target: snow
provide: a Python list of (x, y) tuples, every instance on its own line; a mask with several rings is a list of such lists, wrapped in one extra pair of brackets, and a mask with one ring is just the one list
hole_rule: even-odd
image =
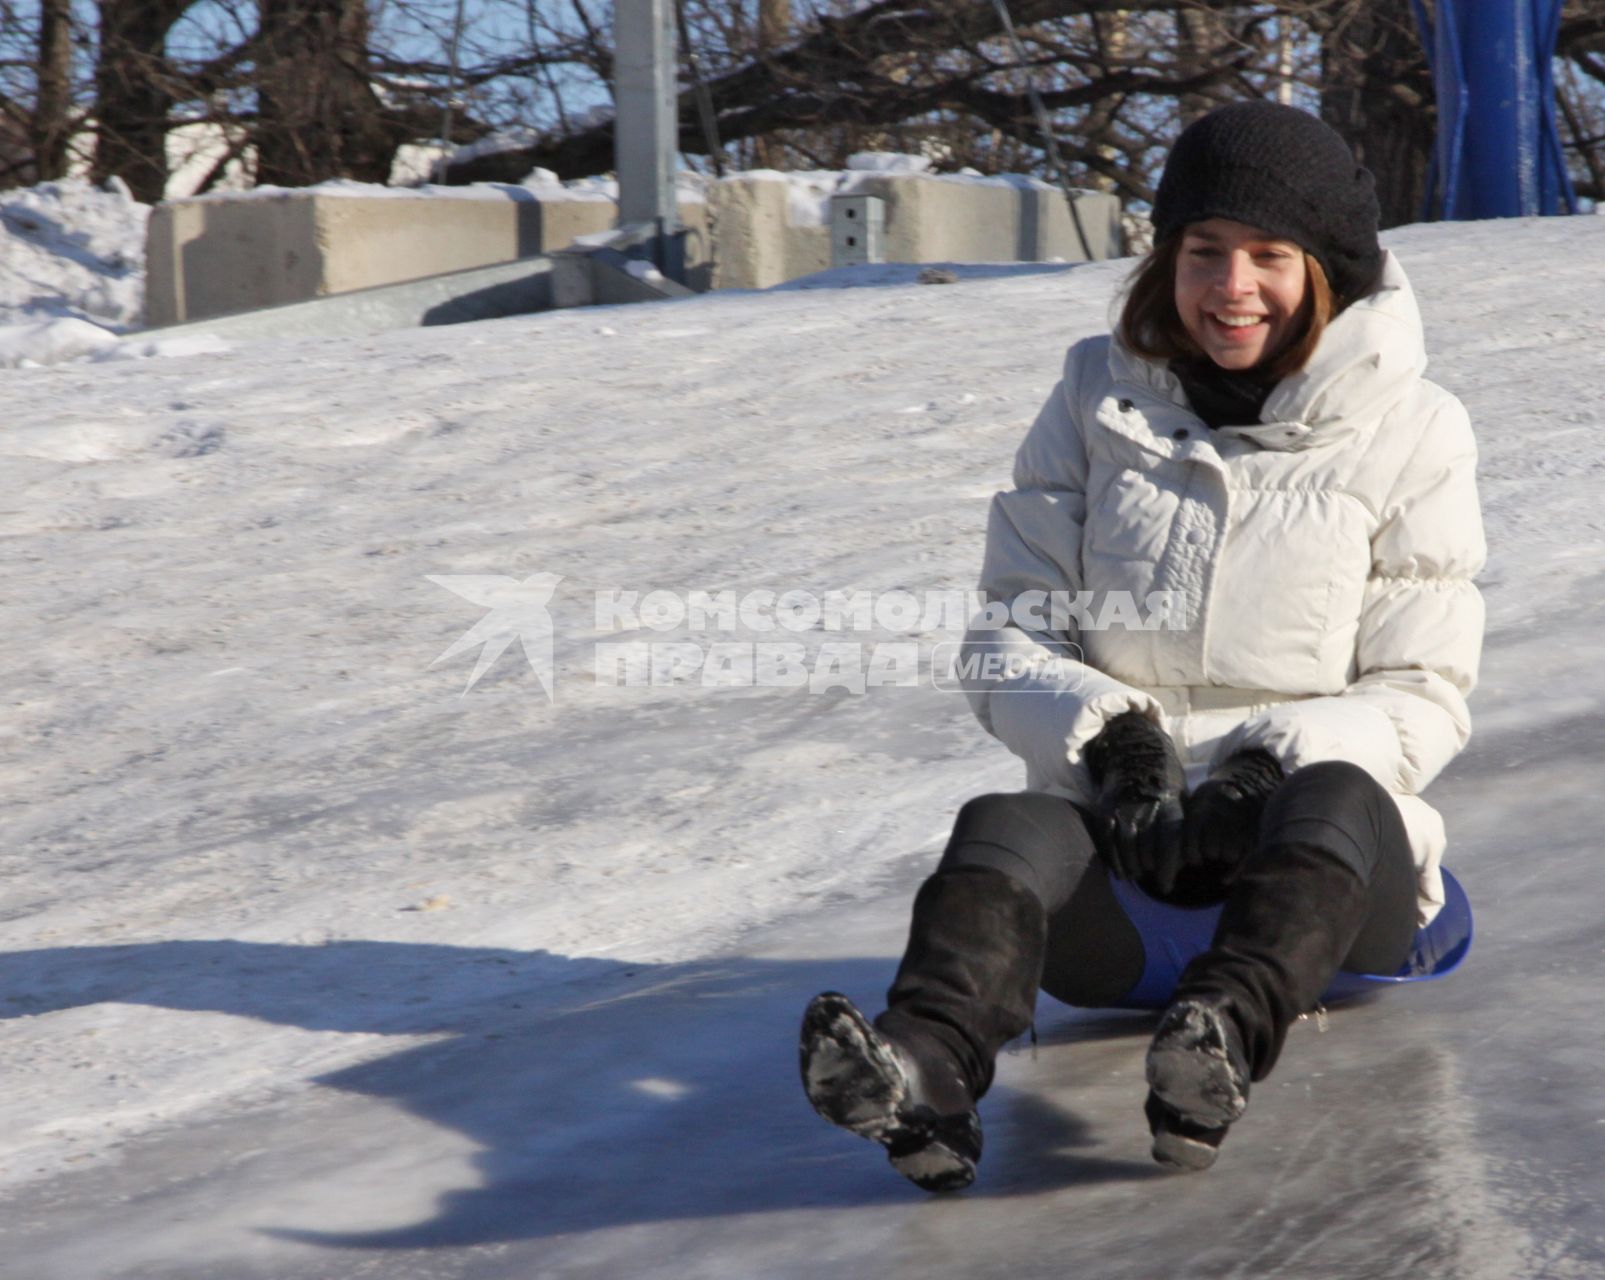
[(505, 200), (520, 187), (499, 183), (476, 183), (458, 186), (425, 183), (418, 186), (391, 186), (348, 179), (331, 179), (316, 184), (298, 187), (285, 187), (268, 184), (258, 185), (246, 190), (219, 190), (188, 198), (206, 202), (279, 199), (314, 194), (324, 197), (378, 199), (414, 199)]
[(855, 180), (851, 174), (832, 170), (779, 171), (770, 169), (757, 169), (728, 174), (725, 181), (740, 181), (783, 182), (787, 188), (787, 224), (794, 227), (828, 226), (830, 222), (830, 199), (832, 195), (849, 190)]
[(145, 231), (151, 207), (136, 202), (117, 178), (105, 190), (75, 179), (0, 194), (0, 370), (43, 366), (72, 361), (105, 361), (215, 353), (229, 350), (227, 344), (209, 335), (149, 339), (136, 333), (143, 324)]
[(56, 363), (80, 357), (101, 355), (118, 344), (116, 336), (107, 330), (83, 320), (72, 317), (38, 323), (0, 327), (0, 367), (22, 367)]
[(535, 168), (523, 181), (522, 185), (537, 194), (542, 201), (561, 200), (603, 200), (614, 201), (617, 197), (617, 184), (615, 180), (594, 177), (565, 181), (561, 180), (554, 172), (543, 168)]
[[(902, 945), (909, 899), (966, 796), (1020, 785), (1021, 768), (938, 688), (609, 686), (595, 674), (599, 643), (772, 641), (772, 632), (608, 631), (595, 616), (597, 592), (964, 591), (977, 575), (988, 504), (1070, 341), (1101, 329), (1128, 263), (954, 267), (954, 285), (918, 287), (916, 267), (855, 268), (788, 288), (343, 339), (250, 342), (182, 357), (9, 369), (0, 439), (7, 574), (0, 605), (0, 852), (7, 932), (0, 958), (0, 1224), (30, 1280), (356, 1277), (1270, 1276), (1579, 1277), (1605, 1271), (1605, 1216), (1597, 1178), (1602, 1092), (1598, 859), (1602, 626), (1605, 222), (1584, 218), (1409, 228), (1389, 236), (1422, 296), (1436, 376), (1465, 400), (1478, 429), (1489, 540), (1489, 633), (1473, 743), (1433, 790), (1478, 913), (1479, 941), (1462, 973), (1301, 1026), (1211, 1174), (1165, 1178), (1149, 1163), (1141, 1106), (1145, 1019), (1041, 1006), (1039, 1048), (1008, 1054), (983, 1109), (988, 1147), (975, 1193), (934, 1204), (808, 1110), (795, 1079), (795, 1020), (809, 995), (831, 986), (875, 1007)], [(486, 613), (431, 577), (552, 575), (552, 698), (516, 643), (466, 692), (474, 654), (436, 661)], [(60, 225), (58, 266), (36, 265), (28, 297), (69, 297), (95, 234)], [(831, 642), (939, 644), (956, 629), (875, 625), (866, 634), (783, 630), (815, 662)], [(30, 309), (27, 323), (109, 315)], [(7, 258), (4, 305), (27, 307)]]
[[(43, 323), (59, 317), (87, 321), (117, 333), (142, 324), (145, 224), (151, 209), (131, 199), (125, 186), (106, 191), (77, 179), (0, 192), (0, 326)], [(0, 328), (0, 343), (15, 338)]]
[(510, 151), (518, 151), (535, 144), (542, 136), (540, 131), (525, 127), (494, 131), (471, 143), (453, 148), (450, 157), (451, 163), (462, 164), (478, 158)]
[(882, 173), (911, 174), (926, 173), (932, 164), (929, 157), (898, 153), (868, 151), (855, 153), (848, 158), (847, 167), (849, 171)]

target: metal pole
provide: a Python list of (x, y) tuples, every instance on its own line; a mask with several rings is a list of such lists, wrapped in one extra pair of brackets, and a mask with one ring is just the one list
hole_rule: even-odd
[(674, 159), (678, 152), (673, 0), (617, 0), (615, 22), (615, 152), (619, 186), (619, 219), (621, 227), (656, 222), (662, 234), (677, 227), (677, 214), (674, 189)]
[(446, 181), (453, 149), (451, 135), (454, 101), (459, 70), (459, 52), (465, 14), (465, 0), (457, 0), (456, 8), (448, 54), (449, 67), (446, 97), (441, 126), (442, 151), (437, 163), (437, 180), (442, 183)]

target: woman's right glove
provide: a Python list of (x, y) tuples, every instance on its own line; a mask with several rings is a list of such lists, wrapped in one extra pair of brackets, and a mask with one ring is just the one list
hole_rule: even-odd
[(1096, 842), (1115, 877), (1148, 881), (1162, 893), (1170, 890), (1180, 865), (1185, 818), (1183, 803), (1186, 775), (1171, 737), (1138, 711), (1114, 716), (1085, 748), (1085, 762), (1099, 790), (1092, 811), (1101, 829)]
[(1278, 759), (1262, 749), (1254, 748), (1232, 754), (1187, 798), (1184, 862), (1190, 866), (1214, 865), (1227, 880), (1257, 843), (1259, 823), (1267, 799), (1283, 780), (1284, 774)]

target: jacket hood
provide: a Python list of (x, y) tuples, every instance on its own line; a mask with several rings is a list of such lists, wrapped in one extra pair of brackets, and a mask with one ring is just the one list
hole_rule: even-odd
[(1313, 428), (1338, 419), (1370, 416), (1393, 403), (1424, 374), (1427, 364), (1422, 320), (1410, 284), (1396, 258), (1387, 253), (1377, 289), (1348, 308), (1327, 326), (1315, 353), (1305, 368), (1283, 380), (1273, 391), (1264, 408), (1262, 421), (1299, 421)]

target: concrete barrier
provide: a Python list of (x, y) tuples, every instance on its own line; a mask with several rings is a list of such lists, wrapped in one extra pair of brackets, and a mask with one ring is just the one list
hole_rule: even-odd
[[(862, 173), (850, 184), (852, 193), (880, 197), (885, 203), (883, 260), (889, 262), (971, 262), (1085, 260), (1063, 191), (1025, 178), (952, 178), (941, 175)], [(1079, 195), (1077, 205), (1093, 260), (1120, 256), (1119, 200), (1105, 193), (1087, 192)]]
[(780, 173), (760, 173), (734, 176), (709, 185), (714, 244), (712, 282), (714, 288), (762, 288), (830, 268), (832, 264), (828, 225), (822, 216), (817, 219), (799, 219), (794, 204), (795, 185)]
[[(488, 186), (443, 194), (415, 195), (375, 189), (374, 196), (317, 188), (167, 202), (154, 209), (147, 230), (146, 323), (167, 326), (514, 261), (570, 246), (578, 237), (608, 232), (616, 219), (613, 202), (605, 199), (540, 199), (525, 188)], [(681, 206), (682, 217), (691, 226), (690, 251), (702, 255), (691, 264), (706, 273), (706, 223), (701, 204)]]
[[(1087, 258), (1062, 190), (1022, 177), (982, 179), (918, 173), (849, 172), (836, 190), (881, 198), (886, 207), (880, 260), (891, 262), (1081, 261)], [(815, 218), (798, 219), (797, 183), (785, 181), (791, 174), (738, 174), (709, 186), (715, 242), (712, 281), (715, 288), (764, 288), (833, 266), (827, 210)], [(1119, 257), (1123, 251), (1120, 201), (1111, 194), (1089, 191), (1078, 193), (1077, 209), (1093, 260)]]
[[(411, 192), (349, 184), (294, 190), (274, 189), (169, 202), (157, 206), (149, 222), (147, 250), (147, 322), (166, 326), (503, 263), (559, 250), (614, 226), (614, 202), (603, 195), (543, 186), (490, 185)], [(694, 288), (764, 288), (832, 266), (827, 207), (831, 188), (876, 196), (885, 201), (885, 262), (1080, 260), (1084, 255), (1061, 192), (1031, 180), (958, 178), (918, 173), (854, 171), (843, 175), (740, 174), (705, 185), (705, 202), (681, 197), (680, 214), (687, 227), (688, 283)], [(1120, 253), (1119, 201), (1108, 194), (1088, 192), (1077, 202), (1094, 259)]]
[(691, 290), (658, 275), (641, 273), (640, 266), (614, 248), (560, 251), (505, 263), (161, 327), (162, 339), (204, 334), (225, 340), (238, 339), (356, 336), (402, 329), (498, 318), (567, 307), (662, 301), (694, 296)]

